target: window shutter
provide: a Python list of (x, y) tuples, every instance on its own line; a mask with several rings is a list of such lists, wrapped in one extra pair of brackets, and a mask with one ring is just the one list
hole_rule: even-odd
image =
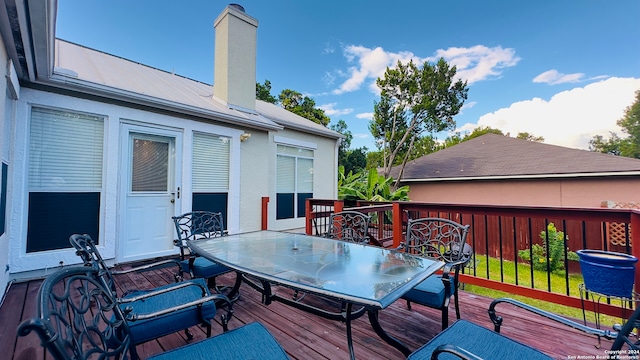
[(56, 190), (62, 191), (95, 190), (100, 191), (102, 186), (104, 121), (102, 117), (51, 109), (33, 108), (30, 127), (29, 162), (29, 191)]
[(193, 164), (192, 169), (193, 192), (227, 192), (229, 188), (230, 148), (230, 138), (208, 134), (194, 133), (193, 146)]
[(295, 158), (289, 156), (277, 155), (277, 166), (276, 193), (295, 193)]

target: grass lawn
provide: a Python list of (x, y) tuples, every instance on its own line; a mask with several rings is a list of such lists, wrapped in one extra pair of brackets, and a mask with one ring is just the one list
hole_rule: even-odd
[[(567, 317), (575, 319), (580, 322), (584, 321), (582, 308), (575, 308), (517, 295), (469, 284), (464, 284), (464, 291), (492, 298), (508, 297), (516, 299), (533, 306)], [(531, 287), (532, 279), (531, 267), (526, 264), (503, 260), (502, 264), (497, 258), (489, 258), (488, 267), (489, 279), (501, 281), (505, 283), (527, 287)], [(552, 273), (548, 277), (546, 271), (533, 270), (533, 287), (537, 289), (548, 290), (554, 293), (567, 294), (567, 280), (565, 271)], [(578, 274), (568, 274), (568, 294), (580, 298), (579, 285), (583, 283), (582, 275)], [(487, 256), (477, 256), (475, 274), (480, 277), (486, 277), (487, 271)], [(605, 315), (600, 315), (601, 328), (610, 330), (614, 323), (622, 323), (623, 319)], [(586, 321), (593, 323), (596, 319), (594, 311), (586, 311)], [(585, 308), (592, 309), (591, 302), (585, 301)], [(620, 305), (620, 300), (611, 300), (612, 305)], [(469, 268), (464, 271), (469, 274)], [(470, 274), (474, 274), (472, 269)]]

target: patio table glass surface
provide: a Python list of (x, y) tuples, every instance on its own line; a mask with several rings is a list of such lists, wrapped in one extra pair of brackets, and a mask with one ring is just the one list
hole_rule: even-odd
[(391, 250), (377, 247), (300, 234), (271, 231), (259, 231), (192, 241), (189, 246), (200, 255), (244, 273), (286, 286), (377, 308), (385, 308), (407, 291), (425, 279), (443, 266), (442, 262)]

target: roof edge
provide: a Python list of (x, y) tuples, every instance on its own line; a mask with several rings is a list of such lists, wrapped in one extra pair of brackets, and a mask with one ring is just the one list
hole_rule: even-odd
[(261, 115), (252, 115), (248, 114), (248, 116), (260, 116), (273, 124), (255, 122), (243, 117), (212, 111), (207, 111), (200, 108), (157, 98), (93, 83), (56, 74), (55, 74), (46, 81), (38, 81), (33, 83), (49, 86), (63, 90), (75, 91), (114, 100), (176, 112), (210, 119), (236, 125), (245, 126), (257, 129), (269, 131), (274, 130), (282, 130), (284, 127)]
[(401, 179), (400, 183), (413, 182), (430, 182), (453, 181), (487, 180), (501, 180), (524, 179), (543, 179), (566, 178), (604, 177), (605, 176), (640, 176), (640, 171), (625, 171), (621, 172), (612, 172), (590, 173), (579, 173), (557, 174), (522, 175), (487, 176), (444, 178), (430, 178), (408, 179)]

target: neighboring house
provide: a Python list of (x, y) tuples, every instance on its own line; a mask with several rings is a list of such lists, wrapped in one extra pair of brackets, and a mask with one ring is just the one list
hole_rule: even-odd
[[(409, 186), (411, 201), (447, 203), (536, 206), (590, 207), (600, 207), (603, 201), (630, 203), (640, 201), (640, 160), (534, 142), (493, 134), (487, 134), (414, 160), (407, 163), (400, 184)], [(397, 177), (399, 168), (395, 168), (391, 176)]]
[(263, 198), (268, 197), (268, 228), (279, 230), (303, 228), (305, 198), (333, 198), (337, 196), (337, 151), (342, 135), (271, 104), (256, 100), (256, 35), (258, 22), (237, 5), (227, 6), (215, 21), (214, 86), (196, 81), (112, 55), (55, 38), (56, 0), (2, 0), (0, 7), (0, 68), (6, 71), (6, 81), (0, 81), (0, 93), (6, 94), (0, 106), (0, 146), (2, 165), (0, 208), (0, 294), (10, 280), (40, 275), (60, 266), (80, 262), (67, 241), (71, 233), (87, 233), (99, 240), (99, 248), (104, 257), (116, 263), (177, 253), (172, 241), (175, 236), (171, 216), (194, 210), (222, 211), (230, 233), (260, 230)]

